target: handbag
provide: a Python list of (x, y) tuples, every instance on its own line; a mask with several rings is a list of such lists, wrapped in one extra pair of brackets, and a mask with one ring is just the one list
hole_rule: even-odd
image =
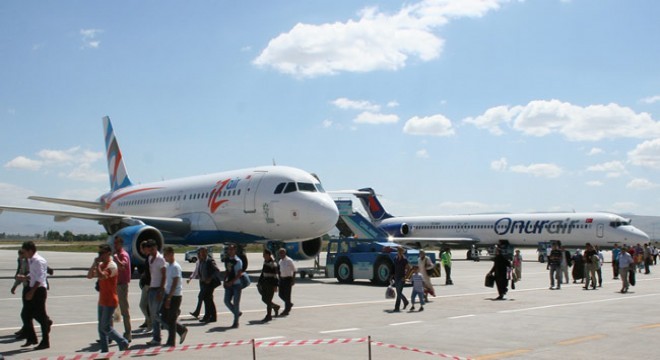
[(485, 280), (485, 286), (490, 288), (494, 287), (495, 281), (495, 276), (489, 273), (489, 274), (486, 275)]
[(239, 280), (240, 280), (241, 289), (243, 289), (247, 287), (251, 284), (251, 281), (248, 274), (245, 272), (244, 271)]

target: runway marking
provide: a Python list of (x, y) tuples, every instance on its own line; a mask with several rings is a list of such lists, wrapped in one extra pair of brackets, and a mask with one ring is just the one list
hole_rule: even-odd
[(602, 334), (598, 334), (596, 335), (586, 336), (578, 338), (562, 341), (558, 342), (559, 345), (570, 345), (582, 343), (593, 340), (597, 340), (606, 337), (606, 335)]
[(660, 324), (647, 324), (649, 325), (644, 325), (636, 327), (638, 329), (648, 329), (659, 328), (660, 326)]
[(448, 319), (458, 319), (465, 318), (474, 317), (477, 315), (473, 314), (469, 314), (468, 315), (464, 315), (449, 317)]
[(497, 312), (499, 313), (512, 313), (530, 311), (569, 306), (584, 305), (588, 305), (598, 303), (627, 300), (641, 298), (655, 296), (659, 296), (660, 293), (656, 293), (652, 294), (633, 296), (623, 296), (614, 298), (595, 300), (579, 302), (557, 304), (526, 308), (507, 310), (503, 310)]
[(473, 357), (472, 359), (477, 360), (487, 360), (498, 359), (515, 356), (520, 355), (527, 353), (531, 351), (530, 349), (520, 349), (516, 350), (489, 354)]
[(388, 325), (391, 326), (396, 326), (407, 325), (421, 323), (424, 321), (408, 321), (410, 322), (393, 323)]
[(357, 331), (361, 329), (357, 328), (347, 328), (345, 329), (329, 330), (325, 331), (321, 331), (318, 333), (324, 334), (335, 333), (353, 331)]
[(264, 341), (268, 340), (281, 339), (285, 337), (283, 336), (274, 336), (272, 337), (256, 338), (253, 340), (258, 341)]

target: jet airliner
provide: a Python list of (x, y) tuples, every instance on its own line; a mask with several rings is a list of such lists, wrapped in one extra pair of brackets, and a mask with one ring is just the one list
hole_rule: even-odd
[(140, 243), (149, 239), (156, 240), (160, 249), (165, 242), (199, 245), (232, 242), (240, 246), (250, 243), (284, 242), (290, 256), (295, 259), (307, 259), (315, 256), (321, 251), (321, 237), (334, 227), (338, 219), (338, 210), (330, 195), (325, 191), (317, 177), (297, 168), (281, 166), (265, 166), (137, 185), (129, 178), (124, 162), (110, 119), (106, 115), (103, 119), (107, 160), (110, 182), (110, 190), (95, 201), (85, 201), (34, 196), (28, 198), (35, 200), (96, 210), (99, 212), (54, 210), (23, 207), (0, 206), (0, 210), (47, 215), (53, 216), (55, 221), (65, 221), (71, 218), (94, 220), (103, 226), (110, 236), (109, 241), (119, 234), (124, 240), (124, 245), (131, 255), (139, 262), (145, 258), (140, 252)]
[[(499, 214), (395, 217), (386, 211), (371, 188), (364, 188), (353, 194), (358, 197), (373, 223), (397, 242), (413, 245), (429, 242), (467, 248), (471, 247), (482, 248), (503, 242), (518, 247), (537, 247), (539, 243), (558, 241), (566, 247), (584, 247), (586, 242), (605, 248), (612, 247), (615, 243), (629, 245), (649, 242), (649, 235), (631, 225), (630, 220), (611, 213), (599, 212), (572, 212)], [(472, 255), (468, 251), (468, 259)]]

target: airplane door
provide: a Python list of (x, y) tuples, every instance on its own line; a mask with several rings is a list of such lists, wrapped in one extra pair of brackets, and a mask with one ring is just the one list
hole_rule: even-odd
[(598, 238), (602, 238), (604, 235), (604, 224), (600, 223), (601, 224), (597, 224), (597, 236)]
[(258, 188), (261, 181), (265, 173), (266, 172), (254, 172), (250, 177), (244, 192), (244, 213), (256, 213), (256, 197)]

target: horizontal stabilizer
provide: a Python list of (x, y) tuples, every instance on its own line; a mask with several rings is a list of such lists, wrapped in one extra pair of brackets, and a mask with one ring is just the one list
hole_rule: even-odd
[(100, 202), (63, 199), (46, 197), (38, 196), (29, 196), (28, 199), (45, 202), (72, 206), (77, 207), (87, 208), (97, 210), (102, 210), (103, 206)]

